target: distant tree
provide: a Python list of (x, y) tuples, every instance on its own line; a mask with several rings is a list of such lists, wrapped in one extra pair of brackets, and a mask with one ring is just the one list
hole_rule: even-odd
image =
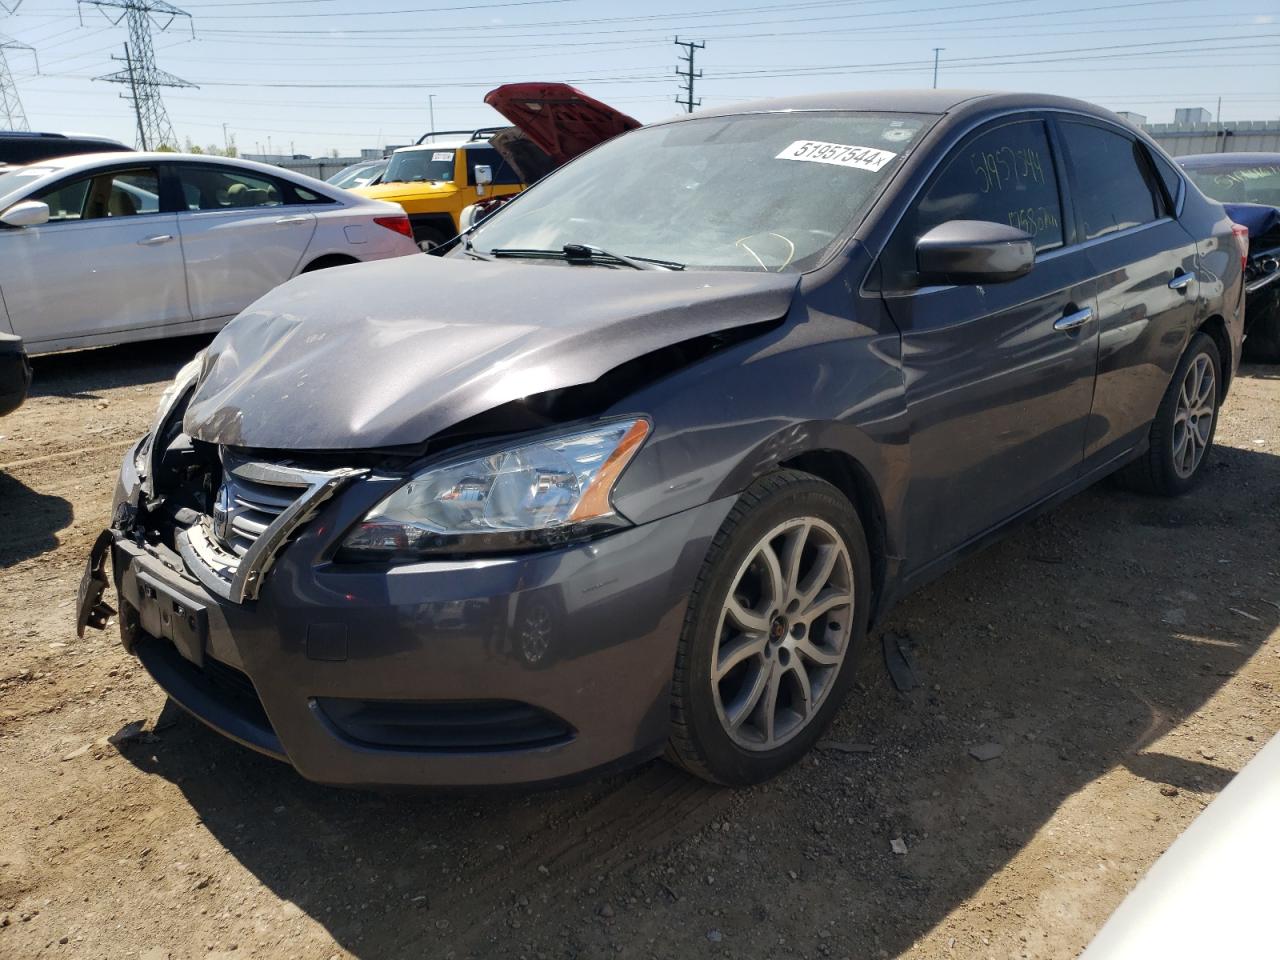
[(161, 144), (154, 148), (158, 152), (168, 153), (173, 152), (178, 152), (174, 146), (167, 144)]

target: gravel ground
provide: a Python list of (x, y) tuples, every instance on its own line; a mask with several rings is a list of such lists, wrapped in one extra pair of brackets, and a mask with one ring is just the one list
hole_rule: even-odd
[[(1280, 378), (1273, 367), (1243, 370), (1224, 413), (1206, 484), (1182, 501), (1146, 500), (1103, 484), (1019, 531), (897, 607), (885, 625), (913, 661), (922, 686), (899, 693), (886, 673), (879, 632), (860, 654), (861, 679), (830, 735), (831, 744), (772, 784), (742, 791), (713, 789), (658, 762), (614, 778), (550, 792), (386, 796), (322, 788), (211, 733), (169, 704), (108, 630), (77, 641), (72, 624), (76, 583), (90, 543), (106, 520), (115, 470), (127, 444), (145, 429), (164, 383), (201, 342), (188, 340), (38, 359), (35, 396), (0, 427), (0, 957), (281, 957), (1033, 957), (1075, 957), (1145, 870), (1280, 726)], [(137, 720), (145, 732), (114, 745), (107, 739)]]

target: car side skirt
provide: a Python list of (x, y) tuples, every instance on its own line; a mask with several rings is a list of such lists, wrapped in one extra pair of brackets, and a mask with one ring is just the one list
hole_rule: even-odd
[(1064, 487), (982, 532), (951, 551), (917, 569), (907, 571), (894, 587), (889, 590), (879, 611), (886, 611), (901, 598), (940, 577), (963, 560), (1004, 538), (1010, 530), (1047, 512), (1143, 455), (1150, 445), (1145, 435), (1138, 444), (1094, 467)]

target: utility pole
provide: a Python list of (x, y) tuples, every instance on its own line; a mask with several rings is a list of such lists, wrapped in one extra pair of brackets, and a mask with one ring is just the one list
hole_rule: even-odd
[(224, 155), (230, 156), (230, 143), (228, 135), (228, 122), (224, 122), (221, 124), (224, 137)]
[(684, 106), (687, 113), (692, 113), (695, 106), (701, 105), (701, 99), (694, 100), (694, 80), (702, 77), (702, 71), (694, 71), (695, 50), (705, 49), (705, 42), (685, 41), (680, 41), (677, 35), (674, 42), (678, 46), (684, 47), (687, 51), (680, 58), (687, 66), (686, 71), (676, 67), (676, 75), (685, 78), (685, 89), (683, 95), (678, 94), (675, 102)]
[(86, 5), (98, 8), (114, 26), (126, 22), (130, 40), (125, 46), (125, 56), (111, 58), (125, 64), (125, 68), (114, 73), (95, 78), (100, 81), (127, 85), (129, 92), (120, 96), (132, 103), (137, 123), (138, 146), (144, 150), (165, 147), (177, 148), (177, 141), (160, 93), (161, 88), (193, 88), (197, 86), (157, 67), (152, 41), (153, 28), (161, 32), (167, 30), (178, 17), (186, 17), (190, 23), (190, 14), (163, 0), (77, 0), (79, 9)]
[(428, 94), (429, 104), (429, 117), (430, 129), (433, 133), (435, 131), (434, 110), (434, 94)]
[[(16, 50), (28, 52), (36, 59), (36, 69), (38, 74), (39, 70), (38, 59), (34, 48), (0, 33), (0, 125), (4, 129), (18, 131), (29, 131), (30, 127), (16, 85), (9, 68), (5, 51)], [(9, 12), (16, 8), (16, 3), (12, 9), (4, 8)]]
[(946, 48), (940, 47), (933, 48), (934, 56), (933, 79), (932, 87), (936, 90), (938, 83), (939, 53)]

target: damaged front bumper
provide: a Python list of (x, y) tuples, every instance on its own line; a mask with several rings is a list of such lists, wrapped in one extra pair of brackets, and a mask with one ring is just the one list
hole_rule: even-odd
[[(191, 560), (148, 535), (133, 449), (124, 459), (113, 513), (115, 526), (100, 542), (97, 569), (108, 554), (119, 604), (121, 640), (175, 702), (218, 731), (245, 745), (290, 763), (309, 780), (346, 785), (494, 785), (553, 781), (658, 755), (668, 737), (670, 677), (690, 586), (732, 501), (722, 500), (574, 546), (512, 556), (388, 565), (340, 564), (329, 559), (335, 540), (387, 492), (373, 477), (343, 486), (314, 507), (290, 544), (275, 554), (254, 595), (238, 602), (193, 572)], [(85, 617), (97, 601), (92, 559), (80, 605)]]

